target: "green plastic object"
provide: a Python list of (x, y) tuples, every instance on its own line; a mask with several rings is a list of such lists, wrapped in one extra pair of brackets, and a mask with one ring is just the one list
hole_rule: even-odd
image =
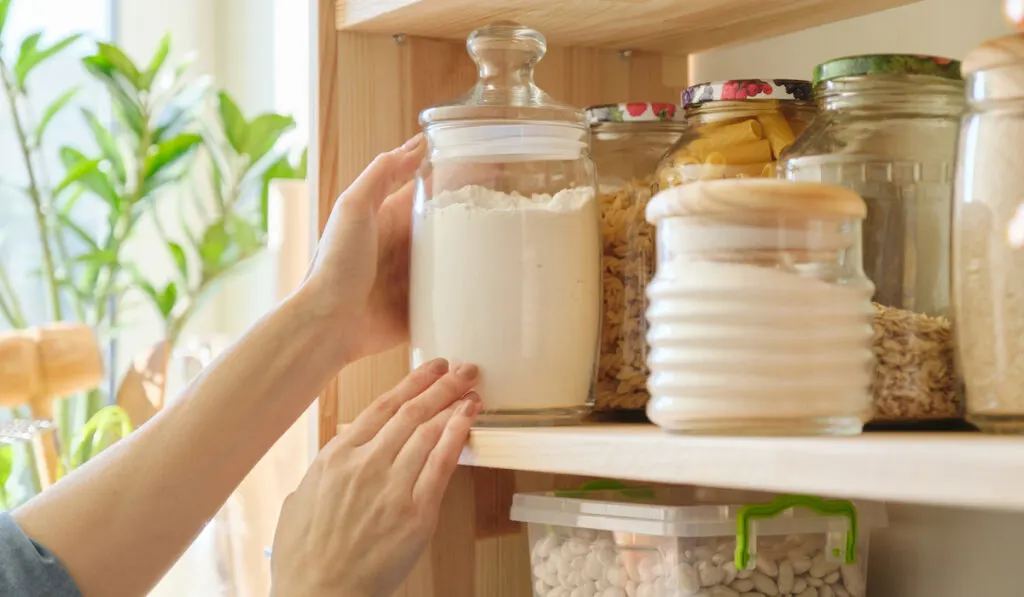
[(583, 499), (587, 497), (590, 492), (599, 491), (615, 491), (627, 498), (634, 500), (650, 500), (655, 498), (655, 493), (652, 489), (645, 487), (631, 487), (619, 481), (603, 479), (596, 479), (584, 483), (577, 490), (559, 490), (554, 492), (554, 496), (562, 498), (578, 498)]
[(802, 495), (781, 495), (769, 503), (748, 505), (740, 508), (736, 518), (737, 540), (735, 554), (735, 567), (740, 570), (746, 569), (750, 560), (751, 521), (757, 519), (772, 519), (785, 511), (797, 507), (802, 507), (822, 516), (848, 518), (849, 528), (846, 535), (846, 544), (845, 563), (850, 564), (855, 563), (858, 528), (856, 506), (848, 500), (828, 500), (818, 497)]

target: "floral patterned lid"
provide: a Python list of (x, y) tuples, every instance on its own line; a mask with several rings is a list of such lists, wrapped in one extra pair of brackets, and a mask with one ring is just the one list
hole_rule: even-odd
[(839, 78), (872, 75), (919, 75), (930, 76), (953, 80), (961, 80), (961, 65), (959, 61), (943, 57), (909, 54), (874, 54), (839, 58), (815, 66), (813, 79), (815, 84)]
[(681, 110), (677, 110), (677, 106), (670, 103), (632, 102), (630, 103), (610, 104), (590, 106), (586, 109), (587, 119), (590, 125), (601, 123), (648, 122), (683, 122)]
[(765, 100), (798, 101), (812, 101), (812, 87), (810, 81), (790, 79), (740, 79), (734, 80), (701, 83), (687, 88), (682, 95), (682, 105), (686, 107), (699, 105), (706, 102), (718, 101)]

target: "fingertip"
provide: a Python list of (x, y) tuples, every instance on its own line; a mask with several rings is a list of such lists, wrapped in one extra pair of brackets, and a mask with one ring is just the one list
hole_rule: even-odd
[(441, 358), (435, 358), (421, 365), (421, 370), (425, 371), (438, 376), (446, 374), (449, 370), (450, 365), (447, 359)]
[(479, 369), (476, 365), (469, 363), (462, 363), (457, 366), (454, 371), (456, 375), (464, 380), (469, 381), (475, 380), (479, 374)]
[(475, 391), (470, 391), (463, 397), (461, 406), (459, 410), (461, 415), (470, 418), (475, 418), (478, 413), (482, 410), (482, 400), (479, 394)]
[(401, 147), (402, 150), (408, 152), (412, 152), (419, 148), (422, 143), (425, 135), (421, 132), (415, 135), (406, 141)]

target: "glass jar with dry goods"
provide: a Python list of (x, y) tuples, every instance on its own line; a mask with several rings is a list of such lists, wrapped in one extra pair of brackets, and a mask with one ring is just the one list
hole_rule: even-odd
[(968, 91), (968, 111), (961, 126), (956, 183), (953, 244), (953, 287), (959, 368), (966, 388), (967, 419), (986, 432), (1024, 433), (1024, 196), (1021, 192), (1024, 180), (1024, 35), (1018, 34), (985, 43), (967, 56), (963, 65)]
[(815, 96), (819, 105), (819, 116), (783, 157), (780, 169), (790, 180), (822, 182), (850, 187), (864, 198), (868, 210), (863, 229), (864, 268), (875, 287), (874, 350), (876, 357), (873, 385), (873, 421), (884, 424), (921, 425), (961, 418), (962, 405), (954, 374), (949, 294), (950, 276), (949, 253), (956, 137), (963, 103), (963, 85), (958, 62), (943, 58), (911, 55), (870, 55), (837, 59), (818, 66), (815, 71)]
[(533, 67), (545, 54), (546, 42), (538, 32), (514, 23), (498, 23), (473, 32), (468, 41), (469, 53), (479, 66), (480, 80), (466, 96), (450, 104), (431, 108), (420, 114), (429, 150), (417, 177), (412, 227), (410, 306), (411, 355), (415, 367), (434, 358), (479, 365), (480, 377), (476, 388), (485, 403), (479, 425), (545, 425), (572, 422), (587, 414), (592, 406), (601, 308), (600, 228), (594, 165), (588, 150), (588, 127), (583, 110), (556, 103), (533, 83)]
[(683, 94), (682, 101), (689, 130), (678, 141), (662, 162), (658, 171), (659, 184), (663, 188), (700, 180), (757, 177), (775, 177), (775, 162), (780, 155), (809, 124), (815, 113), (810, 82), (780, 79), (770, 80), (753, 79), (704, 83), (690, 87)]
[(673, 104), (643, 103), (591, 106), (587, 111), (591, 129), (591, 148), (597, 169), (599, 200), (602, 224), (604, 305), (596, 396), (596, 410), (642, 410), (647, 403), (646, 334), (646, 287), (655, 271), (654, 228), (645, 219), (645, 209), (656, 186), (653, 175), (660, 159), (686, 128)]
[(861, 197), (849, 190), (836, 186), (771, 179), (701, 181), (661, 191), (649, 204), (646, 217), (657, 226), (658, 262), (656, 275), (649, 287), (649, 419), (672, 432), (744, 435), (846, 435), (859, 433), (870, 411), (872, 285), (861, 270), (861, 223), (867, 211)]

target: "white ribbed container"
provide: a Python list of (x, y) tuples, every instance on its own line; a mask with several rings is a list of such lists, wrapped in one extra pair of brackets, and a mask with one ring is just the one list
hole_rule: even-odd
[(760, 179), (697, 182), (661, 192), (650, 203), (646, 217), (657, 226), (658, 262), (656, 277), (648, 287), (649, 354), (648, 417), (666, 430), (682, 433), (746, 435), (847, 435), (859, 433), (870, 412), (872, 285), (864, 275), (861, 262), (861, 222), (866, 214), (863, 200), (852, 191), (827, 185)]

